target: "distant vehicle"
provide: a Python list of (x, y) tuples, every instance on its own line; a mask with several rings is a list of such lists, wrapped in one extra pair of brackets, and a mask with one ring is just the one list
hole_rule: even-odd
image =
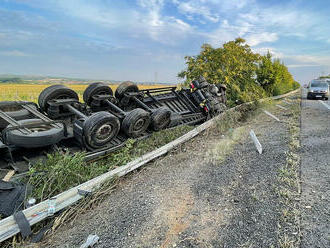
[(329, 94), (329, 82), (324, 80), (312, 80), (309, 84), (308, 86), (307, 99), (324, 99), (328, 100)]

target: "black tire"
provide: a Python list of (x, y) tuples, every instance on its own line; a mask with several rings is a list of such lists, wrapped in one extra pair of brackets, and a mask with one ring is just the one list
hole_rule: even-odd
[(149, 125), (151, 120), (150, 118), (150, 114), (146, 111), (140, 108), (138, 108), (133, 110), (128, 113), (127, 114), (123, 120), (121, 129), (127, 136), (132, 137), (137, 137), (143, 133), (144, 132), (145, 132)]
[(41, 110), (46, 114), (49, 106), (48, 101), (52, 100), (61, 99), (72, 99), (79, 100), (78, 94), (76, 92), (69, 88), (63, 85), (53, 85), (49, 87), (48, 87), (41, 92), (38, 99), (38, 103)]
[[(10, 145), (13, 145), (18, 147), (29, 148), (43, 147), (55, 144), (62, 140), (64, 137), (64, 127), (62, 123), (56, 123), (57, 128), (52, 125), (48, 124), (43, 124), (41, 119), (27, 119), (25, 120), (21, 120), (17, 122), (22, 125), (41, 123), (39, 125), (33, 128), (27, 128), (33, 132), (28, 134), (23, 133), (19, 130), (15, 129), (6, 131), (4, 135), (5, 142)], [(9, 124), (8, 127), (12, 127)]]
[(135, 83), (128, 81), (126, 82), (124, 82), (119, 85), (115, 92), (115, 97), (120, 101), (125, 95), (125, 93), (130, 92), (137, 92), (139, 91), (138, 87)]
[[(20, 104), (21, 103), (27, 104), (36, 110), (37, 110), (37, 108), (35, 104), (31, 102), (23, 102), (7, 101), (3, 101), (5, 102), (0, 102), (0, 110), (4, 112), (11, 117), (16, 120), (21, 120), (33, 118), (34, 115), (27, 110), (23, 108)], [(2, 129), (8, 126), (8, 122), (0, 118), (0, 129)]]
[(93, 99), (93, 96), (98, 95), (113, 95), (113, 91), (112, 90), (109, 86), (102, 82), (97, 82), (90, 84), (85, 90), (83, 94), (83, 99), (85, 103), (89, 106), (90, 106)]
[(83, 126), (84, 138), (85, 143), (87, 146), (87, 148), (98, 149), (104, 147), (114, 138), (115, 138), (120, 130), (120, 123), (118, 118), (108, 112), (102, 111), (93, 114), (86, 119)]
[(164, 107), (163, 107), (156, 109), (151, 115), (151, 126), (154, 131), (159, 131), (164, 129), (168, 127), (171, 121), (171, 112), (168, 108)]

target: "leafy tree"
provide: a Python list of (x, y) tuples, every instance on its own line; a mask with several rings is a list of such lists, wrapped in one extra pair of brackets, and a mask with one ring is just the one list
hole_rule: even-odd
[(256, 72), (257, 76), (257, 81), (260, 86), (263, 87), (269, 96), (282, 94), (299, 87), (299, 83), (295, 82), (291, 74), (288, 70), (286, 66), (278, 59), (272, 60), (272, 55), (268, 52), (265, 56), (262, 56), (261, 61)]
[(317, 79), (330, 79), (330, 75), (326, 75), (328, 76), (321, 76)]
[[(223, 83), (227, 85), (229, 94), (228, 95), (228, 101), (233, 102), (236, 100), (246, 101), (253, 100), (254, 96), (245, 91), (256, 90), (257, 86), (255, 81), (257, 65), (260, 60), (260, 55), (253, 53), (250, 47), (246, 44), (244, 39), (238, 38), (233, 41), (229, 41), (219, 48), (214, 48), (207, 44), (203, 44), (200, 54), (196, 56), (185, 56), (187, 68), (178, 74), (179, 77), (186, 78), (186, 83), (203, 75), (207, 81), (211, 83)], [(265, 94), (262, 89), (257, 89), (256, 95), (260, 97), (260, 96)]]
[(187, 68), (179, 73), (177, 77), (185, 78), (185, 82), (188, 83), (202, 75), (209, 83), (224, 83), (227, 87), (229, 104), (233, 104), (237, 100), (244, 102), (250, 101), (261, 98), (267, 95), (272, 95), (281, 92), (288, 91), (297, 86), (288, 70), (281, 62), (276, 60), (272, 61), (270, 52), (264, 56), (254, 53), (242, 38), (238, 38), (233, 41), (229, 41), (219, 48), (214, 48), (208, 44), (202, 45), (200, 54), (193, 56), (185, 56)]
[(261, 61), (256, 72), (257, 76), (257, 81), (260, 86), (264, 88), (267, 93), (271, 93), (272, 94), (275, 83), (276, 82), (275, 71), (274, 65), (272, 61), (272, 57), (269, 51), (266, 55), (261, 57)]

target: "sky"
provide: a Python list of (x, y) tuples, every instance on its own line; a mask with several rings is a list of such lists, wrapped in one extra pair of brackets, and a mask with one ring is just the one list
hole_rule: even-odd
[(239, 37), (244, 38), (254, 51), (263, 54), (269, 51), (286, 64), (296, 80), (303, 83), (319, 76), (330, 73), (330, 5), (328, 0), (266, 0), (116, 0), (0, 0), (0, 74), (40, 75), (59, 76), (92, 79), (123, 80), (178, 83), (177, 73), (185, 68), (184, 57), (198, 54), (202, 44), (207, 43), (219, 48), (224, 43)]

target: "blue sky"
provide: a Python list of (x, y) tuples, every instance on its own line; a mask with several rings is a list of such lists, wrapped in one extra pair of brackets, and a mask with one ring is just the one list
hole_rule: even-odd
[(248, 0), (123, 0), (0, 0), (0, 73), (36, 75), (46, 75), (101, 79), (144, 81), (177, 82), (177, 73), (184, 68), (184, 56), (198, 54), (202, 43), (208, 43), (215, 47), (219, 47), (225, 42), (234, 39), (239, 36), (245, 38), (254, 51), (261, 53), (269, 51), (284, 62), (297, 80), (303, 83), (322, 74), (330, 74), (330, 5), (328, 1), (310, 0), (270, 0), (266, 1)]

